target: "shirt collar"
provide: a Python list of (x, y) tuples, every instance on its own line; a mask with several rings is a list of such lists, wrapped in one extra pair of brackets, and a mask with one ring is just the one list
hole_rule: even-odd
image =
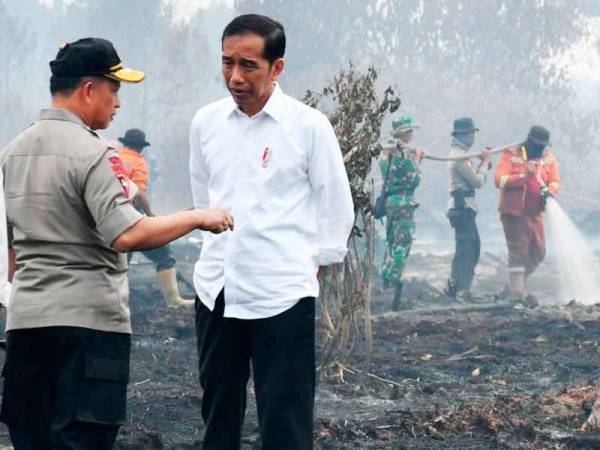
[(39, 115), (39, 120), (58, 120), (70, 122), (80, 125), (95, 135), (97, 134), (84, 123), (82, 119), (78, 116), (72, 112), (66, 109), (62, 108), (56, 108), (52, 107), (50, 108), (42, 109)]
[(86, 126), (81, 118), (70, 111), (66, 109), (62, 108), (55, 108), (53, 107), (51, 108), (42, 109), (39, 116), (39, 120), (59, 120), (68, 121)]
[[(284, 94), (278, 83), (275, 82), (275, 85), (273, 91), (270, 96), (263, 108), (256, 116), (264, 112), (264, 113), (268, 115), (273, 119), (278, 122), (282, 119), (284, 111)], [(230, 96), (230, 108), (229, 115), (235, 112), (239, 113), (244, 114), (235, 103)]]
[(264, 107), (263, 111), (276, 121), (279, 122), (282, 118), (284, 110), (284, 95), (281, 89), (276, 82), (274, 89), (270, 97)]

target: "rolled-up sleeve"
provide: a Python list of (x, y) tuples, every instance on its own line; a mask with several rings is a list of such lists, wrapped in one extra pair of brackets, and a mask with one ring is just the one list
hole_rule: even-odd
[(84, 196), (86, 204), (96, 224), (97, 230), (110, 246), (118, 236), (144, 217), (133, 206), (128, 192), (129, 186), (128, 179), (121, 176), (119, 164), (122, 164), (117, 153), (108, 148), (95, 163), (91, 165), (87, 174), (84, 189)]
[(200, 127), (198, 121), (194, 120), (191, 126), (189, 139), (190, 147), (190, 159), (189, 163), (190, 179), (193, 202), (195, 209), (203, 209), (209, 207), (208, 182), (208, 172), (203, 158), (200, 139)]
[(347, 251), (347, 242), (354, 223), (354, 209), (349, 182), (340, 148), (333, 129), (326, 117), (320, 115), (315, 127), (312, 151), (309, 164), (309, 180), (318, 209), (317, 221), (318, 219), (319, 265), (323, 266), (343, 261)]

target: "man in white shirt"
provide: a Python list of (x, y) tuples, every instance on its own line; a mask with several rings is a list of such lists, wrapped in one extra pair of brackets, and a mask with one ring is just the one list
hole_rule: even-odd
[(8, 245), (7, 226), (3, 184), (3, 175), (0, 171), (0, 307), (8, 307), (8, 303), (10, 295), (11, 285), (9, 281), (9, 258), (8, 254), (9, 250)]
[(236, 218), (236, 229), (219, 237), (205, 233), (202, 251), (194, 275), (200, 383), (203, 389), (202, 414), (206, 427), (203, 449), (240, 449), (240, 437), (246, 402), (246, 387), (252, 363), (262, 446), (264, 450), (312, 449), (315, 363), (314, 338), (315, 307), (314, 299), (318, 294), (317, 272), (319, 267), (343, 261), (348, 237), (354, 222), (353, 202), (341, 152), (332, 127), (323, 114), (285, 95), (276, 82), (284, 69), (285, 33), (281, 24), (265, 16), (243, 14), (228, 24), (222, 35), (222, 73), (231, 96), (202, 108), (195, 116), (190, 131), (190, 174), (195, 206), (221, 204)]

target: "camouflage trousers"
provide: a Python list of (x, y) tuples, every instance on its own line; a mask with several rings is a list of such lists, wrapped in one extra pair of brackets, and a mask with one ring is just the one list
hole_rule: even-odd
[(409, 256), (416, 227), (414, 219), (415, 206), (406, 206), (398, 208), (391, 208), (387, 209), (386, 235), (387, 245), (388, 245), (381, 273), (383, 280), (394, 283), (400, 281), (405, 267), (406, 261)]

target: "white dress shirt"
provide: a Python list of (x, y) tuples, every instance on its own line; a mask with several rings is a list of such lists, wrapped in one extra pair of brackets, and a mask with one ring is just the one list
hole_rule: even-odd
[(191, 184), (195, 209), (219, 206), (231, 211), (235, 221), (235, 231), (218, 234), (203, 232), (203, 246), (194, 270), (194, 286), (201, 301), (211, 310), (221, 289), (225, 289), (225, 317), (248, 319), (272, 317), (290, 308), (302, 297), (318, 296), (317, 270), (319, 266), (342, 262), (347, 251), (347, 240), (354, 222), (353, 202), (342, 156), (335, 134), (327, 118), (321, 113), (286, 95), (276, 86), (262, 111), (251, 117), (243, 113), (230, 97), (203, 107), (194, 117), (190, 132), (190, 166)]
[(0, 170), (0, 304), (8, 308), (9, 296), (10, 298), (11, 285), (8, 280), (8, 249), (7, 224), (3, 183), (3, 175)]

